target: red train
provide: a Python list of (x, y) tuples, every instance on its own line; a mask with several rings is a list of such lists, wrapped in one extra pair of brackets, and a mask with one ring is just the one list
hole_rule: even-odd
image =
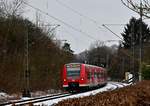
[(90, 88), (101, 86), (106, 84), (107, 82), (107, 72), (104, 68), (92, 65), (85, 64), (79, 63), (68, 63), (70, 64), (65, 64), (63, 70), (62, 74), (63, 82), (63, 88), (69, 91), (73, 91)]

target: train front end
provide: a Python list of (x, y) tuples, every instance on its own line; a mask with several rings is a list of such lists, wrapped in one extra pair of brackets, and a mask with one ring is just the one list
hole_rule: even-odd
[(63, 87), (65, 90), (73, 92), (74, 91), (79, 91), (83, 84), (84, 86), (86, 82), (85, 75), (85, 73), (84, 64), (76, 63), (71, 63), (69, 64), (64, 65), (63, 74)]

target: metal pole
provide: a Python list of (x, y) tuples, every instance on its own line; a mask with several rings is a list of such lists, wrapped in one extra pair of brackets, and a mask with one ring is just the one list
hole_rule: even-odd
[(107, 52), (106, 61), (106, 69), (110, 68), (109, 67), (109, 54)]
[(27, 86), (27, 90), (28, 94), (27, 92), (28, 96), (30, 96), (30, 90), (29, 79), (30, 81), (29, 76), (29, 42), (28, 29), (27, 31), (27, 36), (26, 43), (27, 41), (26, 46), (27, 49), (26, 54), (26, 59), (27, 59), (26, 63), (27, 61), (26, 66), (26, 72), (27, 70), (26, 74), (26, 78)]
[(28, 36), (29, 38), (28, 33), (28, 26), (25, 26), (26, 35), (24, 36), (26, 36), (25, 39), (25, 64), (24, 77), (24, 82), (25, 80), (24, 84), (25, 82), (24, 90), (22, 96), (25, 97), (31, 97), (30, 90), (30, 84), (29, 79), (30, 81), (29, 76), (29, 72), (30, 74), (29, 69), (29, 40)]
[(122, 71), (125, 72), (125, 59), (126, 58), (122, 57)]
[(139, 45), (140, 46), (139, 49), (139, 81), (143, 80), (142, 79), (141, 73), (142, 71), (142, 17), (143, 13), (142, 2), (140, 4), (140, 32)]
[(136, 76), (134, 68), (135, 68), (134, 63), (135, 65), (134, 60), (134, 56), (135, 52), (134, 48), (135, 50), (134, 44), (135, 46), (135, 42), (134, 29), (134, 25), (135, 27), (134, 22), (132, 22), (131, 25), (132, 26), (131, 29), (131, 48), (132, 52), (131, 65), (131, 71), (134, 77), (134, 79), (136, 79), (135, 76)]

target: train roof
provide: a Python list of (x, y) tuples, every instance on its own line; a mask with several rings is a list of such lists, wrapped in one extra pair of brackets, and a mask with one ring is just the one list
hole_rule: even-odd
[(89, 66), (99, 68), (105, 69), (105, 68), (98, 66), (88, 64), (82, 63), (68, 63), (64, 65), (75, 64), (82, 64), (86, 66)]

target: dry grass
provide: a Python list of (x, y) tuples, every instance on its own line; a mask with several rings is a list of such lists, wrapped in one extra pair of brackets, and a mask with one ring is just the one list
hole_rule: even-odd
[(143, 81), (139, 83), (138, 83), (135, 85), (129, 86), (112, 91), (111, 91), (100, 93), (94, 96), (90, 96), (82, 98), (78, 98), (65, 100), (61, 102), (60, 102), (55, 106), (150, 106), (150, 81)]

